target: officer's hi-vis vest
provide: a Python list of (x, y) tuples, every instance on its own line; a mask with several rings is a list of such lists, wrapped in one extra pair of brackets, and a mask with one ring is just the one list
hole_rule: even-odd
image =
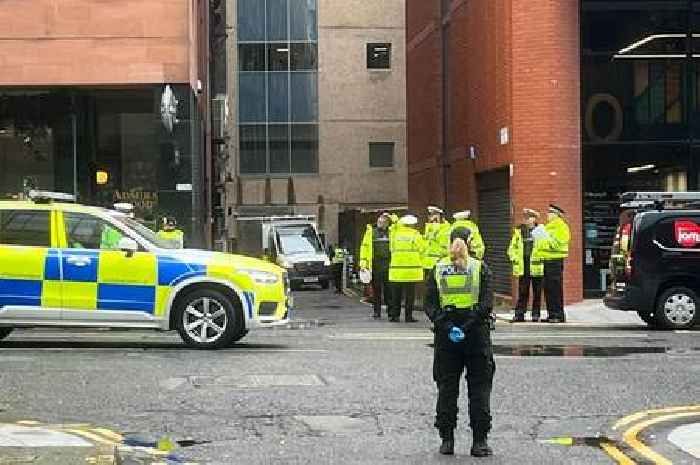
[(332, 263), (335, 264), (340, 264), (344, 263), (345, 259), (345, 258), (348, 254), (346, 250), (342, 248), (336, 248), (334, 251), (334, 255), (332, 259)]
[(435, 276), (440, 298), (440, 304), (442, 308), (453, 307), (459, 310), (471, 310), (479, 302), (480, 280), (482, 262), (473, 258), (469, 257), (467, 261), (467, 265), (465, 269), (460, 269), (455, 266), (449, 257), (443, 259), (436, 265), (435, 272)]

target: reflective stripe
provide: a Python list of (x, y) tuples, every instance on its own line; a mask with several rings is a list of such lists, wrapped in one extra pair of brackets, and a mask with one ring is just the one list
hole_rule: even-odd
[(142, 311), (152, 313), (155, 305), (155, 286), (129, 285), (98, 284), (97, 289), (98, 298), (97, 305), (97, 309), (126, 310)]
[(445, 258), (437, 264), (435, 271), (435, 277), (438, 287), (441, 305), (443, 308), (451, 306), (463, 310), (471, 310), (473, 306), (477, 304), (479, 300), (481, 266), (481, 262), (472, 258), (468, 258), (468, 264), (465, 270), (456, 268), (453, 264), (450, 258)]

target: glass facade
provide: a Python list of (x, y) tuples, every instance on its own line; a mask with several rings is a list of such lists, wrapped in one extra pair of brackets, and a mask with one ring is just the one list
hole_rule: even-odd
[(52, 89), (0, 89), (0, 199), (20, 198), (28, 188), (74, 193), (81, 203), (110, 207), (116, 202), (128, 202), (135, 205), (137, 218), (156, 230), (163, 216), (174, 216), (190, 238), (192, 216), (193, 156), (198, 151), (193, 135), (192, 96), (188, 85), (171, 85), (178, 101), (177, 120), (171, 133), (161, 121), (161, 97), (164, 85), (127, 89), (56, 88)]
[(584, 216), (584, 287), (589, 295), (599, 294), (604, 289), (613, 237), (619, 214), (619, 194), (626, 191), (696, 190), (698, 186), (698, 159), (700, 143), (700, 117), (698, 68), (700, 64), (700, 1), (690, 0), (656, 2), (623, 0), (582, 0), (581, 31), (582, 99)]
[(239, 0), (237, 4), (238, 18), (238, 117), (240, 146), (239, 169), (242, 175), (281, 175), (318, 173), (318, 107), (317, 12), (316, 0)]

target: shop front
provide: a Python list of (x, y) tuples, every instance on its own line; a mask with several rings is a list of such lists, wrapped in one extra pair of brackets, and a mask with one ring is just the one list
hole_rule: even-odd
[(80, 203), (110, 207), (121, 201), (134, 204), (136, 217), (156, 231), (165, 216), (174, 216), (191, 244), (196, 244), (201, 238), (194, 237), (197, 224), (195, 199), (199, 197), (192, 189), (205, 184), (194, 177), (199, 173), (200, 148), (195, 101), (189, 85), (158, 85), (87, 88), (54, 87), (50, 88), (0, 88), (0, 199), (20, 198), (31, 188), (75, 194)]
[(675, 191), (698, 190), (698, 159), (700, 143), (700, 116), (698, 66), (700, 62), (700, 1), (683, 0), (659, 2), (582, 0), (581, 67), (583, 148), (582, 157), (583, 190), (584, 288), (587, 296), (597, 296), (604, 292), (608, 275), (608, 262), (619, 213), (619, 195), (626, 191)]

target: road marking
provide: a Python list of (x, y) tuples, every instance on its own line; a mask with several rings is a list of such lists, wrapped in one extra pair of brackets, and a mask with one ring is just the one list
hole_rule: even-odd
[(619, 465), (635, 465), (637, 464), (618, 449), (618, 448), (611, 444), (606, 442), (602, 442), (600, 446), (609, 456), (616, 460)]
[(669, 441), (687, 453), (696, 458), (700, 458), (700, 423), (695, 423), (693, 424), (681, 426), (673, 430), (668, 436)]
[(637, 412), (622, 418), (614, 424), (612, 429), (615, 430), (628, 425), (634, 422), (642, 419), (648, 416), (660, 414), (672, 413), (679, 412), (700, 411), (700, 405), (691, 405), (689, 406), (680, 406), (649, 410)]
[[(585, 333), (580, 332), (576, 333), (553, 334), (549, 333), (499, 333), (497, 332), (492, 335), (492, 340), (528, 340), (532, 339), (536, 340), (549, 339), (637, 339), (650, 337), (645, 333), (628, 334), (628, 333), (605, 334)], [(402, 340), (411, 341), (433, 340), (434, 336), (430, 333), (426, 332), (417, 333), (405, 332), (378, 332), (374, 333), (346, 333), (334, 334), (327, 336), (329, 339), (346, 340), (381, 340), (398, 341)]]
[(46, 447), (91, 447), (93, 444), (73, 435), (67, 433), (34, 426), (30, 426), (11, 424), (0, 424), (0, 448), (7, 447), (20, 447), (24, 448), (31, 447), (41, 448)]
[(662, 416), (646, 420), (636, 424), (627, 430), (623, 435), (625, 442), (637, 452), (657, 465), (672, 465), (672, 462), (643, 444), (637, 437), (640, 432), (645, 429), (656, 424), (678, 419), (691, 417), (700, 416), (700, 412), (681, 412)]

